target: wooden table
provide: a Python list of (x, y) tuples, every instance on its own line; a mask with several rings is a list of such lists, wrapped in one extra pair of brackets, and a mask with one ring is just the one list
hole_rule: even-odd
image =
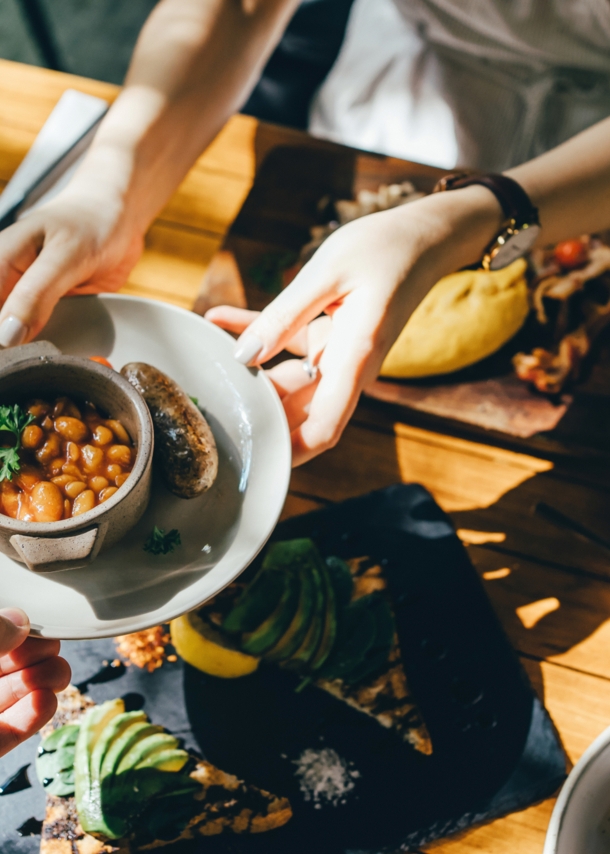
[[(606, 449), (610, 426), (610, 358), (602, 353), (598, 364), (580, 390), (577, 401), (552, 435), (523, 442), (371, 402), (362, 402), (338, 447), (294, 472), (284, 515), (289, 516), (400, 481), (417, 481), (425, 485), (452, 516), (502, 622), (536, 688), (551, 714), (573, 763), (610, 720), (610, 551), (532, 514), (537, 501), (544, 500), (601, 535), (608, 531), (610, 455)], [(231, 120), (199, 160), (148, 233), (144, 255), (131, 274), (122, 292), (156, 298), (191, 309), (204, 271), (242, 205), (255, 178), (257, 120), (239, 115)], [(71, 87), (112, 100), (118, 91), (111, 85), (0, 60), (0, 182), (7, 182), (64, 89)], [(554, 801), (549, 801), (435, 846), (445, 854), (467, 854), (471, 852), (539, 854)], [(266, 128), (266, 137), (275, 133), (285, 141), (287, 132)]]

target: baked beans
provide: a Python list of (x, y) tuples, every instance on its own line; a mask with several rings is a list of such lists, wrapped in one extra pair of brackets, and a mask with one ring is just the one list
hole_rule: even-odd
[(135, 451), (128, 433), (119, 420), (106, 418), (89, 402), (79, 406), (67, 397), (59, 397), (51, 402), (37, 399), (29, 401), (24, 407), (35, 419), (22, 431), (19, 455), (20, 467), (11, 480), (5, 479), (0, 486), (1, 512), (15, 519), (34, 522), (53, 522), (79, 515), (88, 511), (107, 500), (124, 484), (133, 467)]

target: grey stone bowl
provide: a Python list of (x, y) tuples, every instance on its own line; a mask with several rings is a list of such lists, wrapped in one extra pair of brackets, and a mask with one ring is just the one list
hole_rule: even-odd
[(137, 390), (118, 373), (89, 359), (64, 355), (52, 343), (42, 341), (0, 351), (0, 403), (10, 403), (17, 399), (36, 397), (49, 398), (61, 394), (91, 401), (111, 417), (121, 421), (129, 433), (136, 449), (135, 464), (127, 480), (111, 498), (87, 512), (75, 517), (57, 522), (41, 523), (20, 521), (0, 513), (0, 551), (38, 573), (45, 573), (80, 568), (92, 562), (98, 554), (118, 541), (136, 524), (144, 512), (150, 497), (152, 474), (153, 432), (152, 420), (145, 402)]

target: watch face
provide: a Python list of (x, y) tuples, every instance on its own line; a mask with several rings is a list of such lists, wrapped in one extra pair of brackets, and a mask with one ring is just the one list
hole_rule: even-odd
[(489, 265), (489, 269), (494, 270), (500, 269), (505, 267), (524, 255), (530, 250), (536, 241), (540, 232), (540, 226), (537, 224), (525, 225), (519, 229), (507, 229), (498, 239), (491, 253), (491, 260)]

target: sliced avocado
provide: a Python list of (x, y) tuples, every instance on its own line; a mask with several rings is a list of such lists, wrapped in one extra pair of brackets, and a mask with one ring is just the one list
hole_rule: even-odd
[(265, 570), (264, 566), (240, 595), (232, 609), (225, 618), (222, 624), (224, 630), (230, 632), (253, 632), (275, 609), (284, 590), (284, 577), (282, 572)]
[(116, 716), (108, 723), (99, 737), (91, 755), (90, 763), (92, 780), (101, 779), (102, 773), (103, 763), (109, 752), (113, 751), (114, 746), (128, 728), (134, 723), (142, 723), (147, 722), (147, 715), (142, 711), (136, 711), (132, 712), (124, 712)]
[(104, 757), (101, 769), (101, 778), (106, 779), (114, 775), (122, 758), (136, 743), (150, 735), (164, 731), (162, 727), (150, 724), (145, 714), (144, 719), (140, 721), (135, 718), (131, 723), (114, 742)]
[(159, 748), (175, 749), (178, 744), (178, 740), (162, 730), (137, 741), (133, 747), (123, 756), (116, 770), (116, 774), (120, 775), (129, 771), (135, 768), (150, 754)]
[(312, 619), (306, 634), (301, 644), (283, 665), (290, 669), (300, 669), (310, 661), (318, 648), (325, 627), (325, 586), (320, 569), (312, 563), (311, 571), (314, 587), (314, 603)]
[(335, 642), (337, 631), (337, 620), (334, 590), (330, 573), (326, 564), (322, 562), (320, 568), (324, 588), (325, 604), (324, 624), (323, 629), (318, 647), (313, 657), (309, 663), (309, 667), (314, 671), (319, 670), (324, 664), (328, 658), (333, 648)]
[(360, 664), (375, 642), (376, 622), (367, 597), (363, 597), (351, 603), (343, 611), (340, 618), (339, 629), (334, 649), (323, 667), (318, 670), (316, 674), (317, 678), (330, 679), (341, 678)]
[(69, 724), (60, 727), (55, 730), (41, 742), (39, 749), (39, 754), (51, 752), (67, 745), (75, 745), (77, 740), (80, 729), (80, 724)]
[(346, 606), (350, 603), (352, 596), (354, 584), (352, 575), (348, 565), (341, 559), (335, 556), (329, 556), (325, 562), (330, 573), (335, 595), (336, 606), (338, 610)]
[(243, 635), (241, 645), (241, 650), (251, 655), (260, 656), (273, 647), (286, 631), (295, 615), (298, 605), (300, 585), (299, 573), (291, 568), (287, 568), (282, 571), (284, 590), (275, 609), (260, 626), (251, 633)]
[(151, 753), (136, 766), (137, 769), (150, 768), (165, 772), (176, 772), (181, 771), (189, 760), (189, 755), (182, 749), (169, 748), (159, 749)]
[(45, 791), (59, 797), (68, 797), (74, 793), (74, 759), (76, 742), (80, 728), (78, 724), (61, 726), (41, 742), (36, 760), (36, 774)]
[(393, 645), (395, 632), (394, 618), (389, 604), (385, 598), (374, 593), (370, 596), (372, 612), (375, 620), (375, 641), (360, 664), (343, 676), (344, 680), (350, 684), (355, 684), (381, 670), (387, 663)]
[(80, 822), (84, 831), (92, 834), (99, 833), (114, 838), (114, 829), (106, 824), (102, 810), (99, 787), (99, 778), (93, 779), (91, 763), (91, 755), (106, 725), (114, 718), (125, 711), (123, 700), (116, 699), (95, 707), (86, 712), (81, 722), (75, 753), (75, 795)]
[(265, 660), (279, 662), (289, 659), (301, 645), (310, 626), (316, 602), (316, 588), (312, 570), (309, 564), (303, 563), (299, 568), (300, 593), (297, 609), (291, 622), (285, 632), (273, 647), (265, 653)]

